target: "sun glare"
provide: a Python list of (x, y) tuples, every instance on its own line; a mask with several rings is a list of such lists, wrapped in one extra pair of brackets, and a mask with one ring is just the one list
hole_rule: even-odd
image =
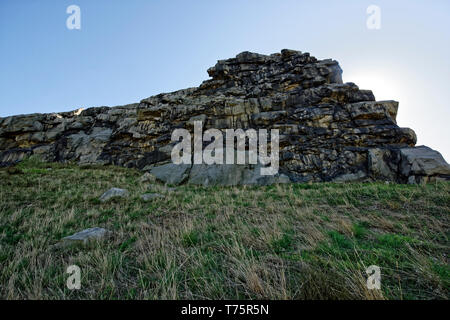
[(398, 78), (393, 77), (386, 73), (365, 73), (363, 74), (349, 74), (346, 78), (344, 75), (344, 82), (352, 82), (356, 84), (360, 89), (365, 89), (372, 90), (376, 100), (394, 100), (398, 101), (401, 97), (401, 91), (400, 84)]

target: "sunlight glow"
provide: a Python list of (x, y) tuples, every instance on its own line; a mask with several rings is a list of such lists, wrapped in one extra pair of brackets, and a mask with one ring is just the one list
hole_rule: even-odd
[(399, 101), (400, 97), (402, 97), (402, 87), (401, 83), (397, 77), (389, 75), (390, 74), (386, 72), (376, 71), (373, 72), (369, 71), (369, 72), (358, 74), (349, 74), (348, 76), (344, 76), (344, 82), (352, 82), (356, 84), (360, 89), (371, 90), (375, 96), (376, 100), (394, 100)]

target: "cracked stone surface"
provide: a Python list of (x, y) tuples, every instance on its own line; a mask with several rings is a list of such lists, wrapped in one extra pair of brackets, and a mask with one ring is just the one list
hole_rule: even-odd
[[(366, 181), (381, 180), (407, 183), (450, 179), (449, 166), (437, 151), (415, 147), (417, 138), (413, 130), (399, 127), (396, 122), (399, 103), (395, 101), (376, 101), (373, 91), (360, 89), (355, 83), (342, 83), (342, 71), (337, 61), (331, 59), (319, 60), (307, 53), (285, 49), (269, 56), (245, 51), (230, 59), (221, 60), (207, 71), (211, 79), (204, 81), (200, 86), (156, 95), (128, 105), (113, 107), (99, 107), (60, 113), (20, 115), (0, 119), (0, 166), (10, 166), (30, 155), (36, 155), (47, 161), (111, 164), (151, 171), (156, 178), (170, 184), (192, 182), (208, 185), (211, 181), (221, 184), (224, 168), (208, 169), (208, 174), (198, 174), (198, 170), (189, 166), (177, 168), (171, 164), (171, 132), (177, 128), (187, 128), (192, 134), (194, 121), (202, 120), (205, 130), (212, 128), (223, 130), (231, 128), (276, 129), (280, 131), (280, 174), (283, 181), (299, 182), (338, 181)], [(254, 180), (248, 178), (251, 167), (231, 170), (240, 173), (232, 179), (231, 183), (243, 184)]]

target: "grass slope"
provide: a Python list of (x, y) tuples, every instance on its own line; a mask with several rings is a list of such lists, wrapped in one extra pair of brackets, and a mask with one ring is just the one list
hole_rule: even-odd
[[(138, 183), (141, 173), (132, 169), (93, 166), (81, 168), (74, 165), (45, 164), (31, 159), (20, 164), (21, 174), (0, 170), (0, 298), (9, 299), (428, 299), (449, 299), (450, 270), (447, 256), (449, 245), (450, 183), (442, 183), (423, 186), (376, 183), (370, 184), (297, 184), (260, 187), (221, 187), (209, 188), (182, 186), (171, 192), (163, 186)], [(115, 232), (111, 239), (85, 247), (58, 249), (52, 246), (63, 237), (93, 226), (103, 227)], [(381, 267), (381, 290), (367, 290), (365, 269), (371, 264)], [(66, 288), (66, 268), (73, 263), (81, 268), (81, 289), (72, 291)], [(131, 195), (129, 199), (114, 199), (107, 203), (99, 203), (98, 197), (111, 187), (127, 188)], [(139, 196), (150, 191), (160, 192), (167, 197), (144, 203)]]

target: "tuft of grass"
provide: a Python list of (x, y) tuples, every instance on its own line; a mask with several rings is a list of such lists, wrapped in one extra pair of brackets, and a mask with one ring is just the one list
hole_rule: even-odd
[(291, 251), (293, 248), (294, 240), (292, 231), (288, 232), (286, 232), (281, 235), (282, 236), (272, 240), (271, 245), (275, 253), (280, 254), (287, 251)]
[(192, 230), (187, 233), (183, 234), (182, 241), (183, 245), (187, 247), (193, 247), (199, 244), (201, 240), (201, 237), (199, 231), (195, 230)]
[[(16, 173), (0, 168), (0, 298), (5, 299), (448, 299), (450, 282), (448, 254), (449, 244), (450, 183), (443, 182), (425, 185), (401, 185), (378, 183), (335, 184), (331, 183), (227, 187), (178, 186), (175, 192), (168, 192), (168, 185), (139, 183), (142, 173), (136, 170), (110, 166), (45, 163), (31, 157), (16, 166)], [(54, 249), (53, 245), (67, 235), (95, 226), (112, 230), (112, 236), (105, 241), (62, 249)], [(82, 289), (71, 291), (66, 286), (66, 267), (74, 264), (81, 268)], [(368, 290), (366, 268), (374, 264), (381, 268), (381, 290)], [(131, 197), (102, 203), (98, 199), (101, 194), (112, 187), (128, 189)], [(138, 196), (149, 191), (164, 194), (164, 198), (147, 203), (140, 200)]]

